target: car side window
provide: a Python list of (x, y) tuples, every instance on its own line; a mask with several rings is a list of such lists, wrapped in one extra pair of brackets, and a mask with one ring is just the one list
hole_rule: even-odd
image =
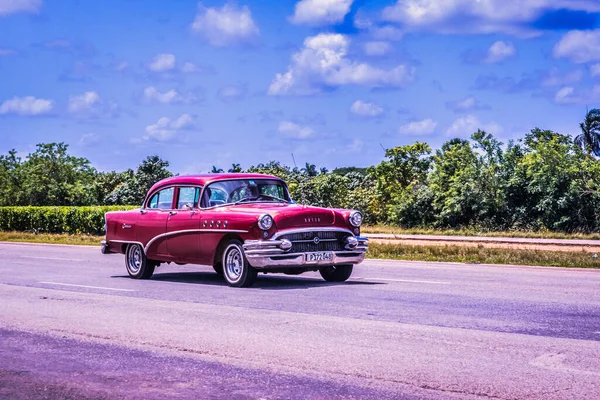
[(155, 209), (172, 209), (172, 203), (174, 192), (174, 188), (168, 188), (160, 191), (153, 196), (148, 203), (148, 208)]
[(156, 193), (150, 200), (148, 204), (148, 208), (155, 209), (158, 207), (158, 203), (159, 193)]
[(197, 200), (199, 196), (199, 188), (195, 187), (179, 187), (179, 193), (177, 205), (177, 209), (191, 209), (195, 207), (197, 203)]

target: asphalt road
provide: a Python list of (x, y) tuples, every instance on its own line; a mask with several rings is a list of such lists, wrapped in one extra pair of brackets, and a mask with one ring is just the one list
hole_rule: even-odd
[(0, 244), (0, 399), (165, 399), (169, 398), (262, 399), (319, 399), (342, 398), (410, 399), (483, 398), (514, 399), (600, 399), (600, 271), (414, 262), (368, 261), (356, 268), (351, 280), (343, 284), (326, 284), (316, 273), (299, 276), (261, 275), (252, 289), (229, 289), (209, 266), (161, 266), (151, 281), (130, 280), (126, 275), (122, 255), (101, 255), (98, 248), (10, 244)]

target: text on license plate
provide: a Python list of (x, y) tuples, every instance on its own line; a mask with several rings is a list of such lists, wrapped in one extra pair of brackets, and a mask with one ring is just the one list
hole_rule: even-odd
[(307, 262), (328, 261), (333, 260), (333, 253), (331, 252), (314, 252), (312, 253), (307, 253), (306, 256), (306, 260)]

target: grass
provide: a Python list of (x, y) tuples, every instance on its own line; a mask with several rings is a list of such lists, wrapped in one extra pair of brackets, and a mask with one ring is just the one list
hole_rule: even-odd
[(454, 246), (431, 246), (391, 244), (370, 242), (367, 256), (371, 258), (385, 259), (426, 261), (475, 263), (519, 265), (546, 266), (582, 268), (600, 268), (600, 258), (593, 258), (591, 253), (578, 251), (569, 252), (553, 251), (497, 248)]
[[(474, 263), (522, 265), (571, 267), (586, 268), (600, 268), (600, 258), (592, 258), (592, 253), (577, 251), (571, 252), (515, 249), (457, 246), (430, 246), (378, 243), (372, 241), (369, 245), (368, 257), (382, 259)], [(54, 234), (38, 234), (22, 232), (0, 232), (0, 241), (79, 245), (86, 245), (99, 246), (100, 242), (105, 237), (101, 236)]]
[(376, 233), (393, 234), (416, 235), (431, 235), (454, 236), (473, 236), (496, 237), (529, 238), (566, 239), (600, 240), (600, 233), (573, 233), (542, 231), (504, 231), (492, 232), (480, 231), (473, 229), (427, 229), (415, 228), (405, 229), (396, 226), (380, 225), (375, 225), (371, 226), (364, 226), (360, 229), (362, 233)]
[(100, 242), (104, 239), (104, 236), (77, 235), (59, 234), (37, 234), (25, 232), (0, 232), (0, 241), (15, 242), (45, 243), (52, 244), (84, 245), (89, 245), (100, 246)]

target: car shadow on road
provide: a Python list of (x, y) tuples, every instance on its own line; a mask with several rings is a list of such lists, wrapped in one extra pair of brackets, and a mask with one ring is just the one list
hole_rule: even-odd
[[(387, 284), (383, 282), (375, 282), (363, 280), (357, 281), (351, 280), (344, 282), (337, 283), (327, 282), (321, 279), (304, 277), (279, 275), (259, 275), (251, 289), (272, 290), (305, 289), (334, 286), (373, 285)], [(222, 277), (213, 272), (174, 272), (172, 273), (156, 273), (152, 276), (151, 281), (159, 281), (196, 284), (223, 286), (228, 286)], [(130, 279), (128, 275), (116, 275), (111, 278), (125, 278)]]

